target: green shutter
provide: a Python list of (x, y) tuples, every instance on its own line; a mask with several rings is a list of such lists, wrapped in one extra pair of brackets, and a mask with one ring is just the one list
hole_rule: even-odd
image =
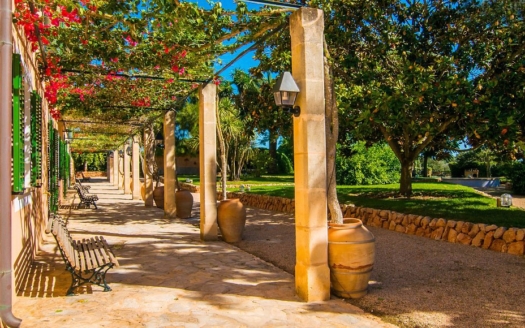
[(59, 144), (58, 131), (53, 128), (52, 120), (49, 123), (49, 167), (48, 190), (50, 194), (49, 199), (49, 208), (50, 212), (55, 213), (58, 211), (58, 186), (59, 164)]
[(13, 79), (12, 88), (12, 162), (13, 185), (12, 188), (13, 193), (22, 193), (24, 190), (24, 138), (24, 88), (22, 76), (21, 58), (19, 54), (13, 54), (12, 67), (12, 75)]
[(31, 95), (31, 185), (34, 187), (42, 187), (42, 102), (41, 98), (36, 91), (33, 91)]

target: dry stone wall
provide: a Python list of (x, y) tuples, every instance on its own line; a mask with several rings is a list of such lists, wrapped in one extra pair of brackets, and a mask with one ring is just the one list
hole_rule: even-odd
[[(418, 215), (398, 213), (393, 211), (359, 207), (351, 205), (341, 205), (344, 218), (359, 218), (365, 225), (387, 229), (403, 233), (472, 246), (517, 255), (524, 255), (525, 247), (525, 229), (500, 227), (495, 225), (479, 224), (468, 222), (449, 220)], [(227, 198), (238, 198), (247, 206), (280, 212), (293, 213), (295, 208), (295, 201), (291, 199), (246, 193), (234, 192), (228, 192)]]

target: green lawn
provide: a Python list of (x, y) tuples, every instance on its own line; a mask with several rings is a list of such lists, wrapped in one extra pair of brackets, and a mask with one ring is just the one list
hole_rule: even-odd
[(387, 209), (399, 212), (429, 216), (431, 217), (491, 224), (508, 227), (525, 227), (525, 210), (514, 207), (508, 208), (496, 207), (496, 200), (479, 194), (472, 188), (458, 185), (443, 183), (413, 183), (413, 191), (415, 196), (410, 199), (390, 198), (373, 198), (372, 195), (384, 192), (396, 192), (400, 186), (396, 184), (379, 186), (344, 186), (338, 187), (339, 200), (343, 203), (352, 203), (359, 206), (381, 209)]
[[(255, 185), (276, 184), (289, 185), (294, 183), (294, 177), (291, 175), (265, 175), (261, 177), (250, 176), (237, 181), (227, 181), (227, 185), (233, 185), (238, 186), (242, 184), (245, 185)], [(193, 184), (198, 185), (200, 184), (200, 180), (198, 175), (179, 175), (178, 180), (184, 182), (188, 178), (193, 180)], [(220, 177), (218, 177), (216, 182), (220, 183)]]
[[(525, 210), (514, 207), (508, 208), (496, 208), (496, 200), (479, 194), (472, 188), (454, 184), (425, 182), (414, 182), (413, 187), (414, 196), (410, 199), (389, 197), (396, 193), (399, 189), (399, 184), (363, 186), (338, 186), (338, 195), (340, 203), (353, 204), (357, 206), (391, 210), (403, 213), (415, 214), (460, 221), (467, 221), (478, 223), (494, 224), (500, 226), (525, 228)], [(267, 195), (290, 198), (294, 198), (294, 187), (289, 185), (277, 185), (269, 186), (253, 185), (250, 192)]]

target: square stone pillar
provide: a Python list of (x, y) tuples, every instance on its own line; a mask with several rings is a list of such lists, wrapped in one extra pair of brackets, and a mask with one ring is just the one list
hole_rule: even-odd
[(152, 148), (154, 147), (154, 139), (153, 130), (150, 124), (144, 130), (143, 138), (144, 142), (144, 161), (143, 165), (145, 169), (144, 175), (145, 197), (144, 201), (146, 207), (153, 207), (153, 178), (151, 174), (153, 173), (154, 151)]
[(132, 176), (133, 182), (132, 195), (132, 199), (137, 200), (141, 200), (141, 193), (140, 170), (140, 161), (139, 136), (133, 136), (132, 153)]
[(169, 111), (165, 114), (164, 121), (164, 174), (164, 207), (165, 217), (176, 217), (176, 207), (175, 200), (176, 186), (175, 175), (176, 166), (175, 159), (176, 161), (175, 150), (175, 136), (176, 114), (174, 111)]
[(207, 241), (218, 240), (217, 211), (217, 189), (216, 185), (217, 171), (217, 162), (216, 153), (217, 149), (216, 140), (216, 128), (217, 124), (216, 109), (217, 104), (216, 93), (217, 88), (215, 84), (210, 83), (199, 89), (199, 141), (200, 189), (200, 230), (201, 240)]
[(131, 194), (130, 181), (130, 163), (131, 157), (127, 154), (127, 150), (129, 146), (127, 140), (126, 142), (123, 146), (124, 155), (123, 153), (124, 159), (123, 163), (124, 167), (124, 179), (123, 177), (124, 183), (124, 194)]
[(114, 150), (113, 153), (113, 173), (112, 171), (113, 177), (112, 184), (118, 187), (119, 173), (119, 157), (118, 150)]
[[(119, 153), (118, 158), (119, 164), (118, 169), (119, 167), (118, 174), (118, 189), (120, 190), (124, 190), (124, 156), (123, 154), (121, 158)], [(120, 150), (118, 150), (124, 152), (124, 147), (122, 146)]]
[(322, 10), (311, 8), (300, 8), (291, 15), (290, 20), (292, 64), (292, 72), (300, 90), (296, 104), (301, 108), (300, 116), (294, 119), (294, 151), (295, 197), (296, 253), (295, 279), (296, 291), (299, 297), (308, 302), (328, 300), (330, 296), (330, 273), (328, 265), (327, 206), (325, 118), (323, 48), (324, 18)]
[(108, 153), (107, 160), (107, 179), (110, 184), (113, 183), (114, 178), (113, 177), (113, 173), (114, 169), (113, 165), (114, 161), (112, 157), (108, 156), (110, 155)]

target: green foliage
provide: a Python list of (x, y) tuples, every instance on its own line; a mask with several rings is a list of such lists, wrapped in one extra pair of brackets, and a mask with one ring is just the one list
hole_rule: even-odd
[(494, 156), (493, 152), (485, 148), (483, 149), (479, 149), (472, 151), (463, 152), (457, 155), (449, 164), (452, 177), (463, 177), (465, 170), (478, 169), (480, 177), (489, 177), (487, 173), (490, 168), (490, 177), (500, 177), (508, 175), (513, 166), (509, 160), (504, 161), (498, 160), (498, 158)]
[(267, 172), (268, 167), (271, 159), (270, 158), (268, 153), (269, 153), (267, 149), (259, 148), (258, 148), (254, 150), (254, 155), (252, 159), (251, 163), (250, 163), (253, 169), (253, 173), (255, 177), (260, 177)]
[(512, 168), (510, 172), (509, 177), (512, 181), (513, 191), (518, 194), (524, 195), (525, 193), (525, 163), (516, 163)]
[[(524, 30), (523, 12), (513, 12), (507, 9), (504, 1), (456, 1), (448, 2), (439, 0), (419, 1), (356, 1), (318, 0), (310, 4), (322, 6), (326, 13), (326, 39), (333, 58), (332, 62), (341, 120), (341, 131), (352, 135), (352, 140), (365, 140), (369, 142), (386, 141), (402, 164), (401, 192), (408, 195), (411, 191), (409, 174), (415, 159), (425, 149), (441, 150), (445, 148), (450, 140), (466, 140), (474, 146), (490, 138), (497, 144), (511, 145), (506, 134), (516, 133), (505, 128), (514, 121), (515, 115), (523, 117), (523, 110), (516, 110), (519, 102), (512, 97), (523, 94), (524, 62), (520, 42)], [(498, 83), (500, 74), (512, 82), (512, 92), (505, 92), (506, 83)], [(497, 85), (500, 90), (492, 92)]]
[(75, 171), (84, 171), (84, 170), (86, 164), (89, 171), (105, 171), (107, 167), (107, 157), (106, 153), (71, 153), (75, 164)]
[(293, 174), (294, 170), (293, 165), (290, 159), (285, 153), (281, 152), (277, 152), (277, 162), (278, 174)]
[(337, 183), (348, 185), (361, 185), (386, 184), (398, 182), (400, 177), (400, 166), (399, 162), (390, 148), (385, 143), (380, 143), (369, 148), (366, 147), (364, 142), (358, 142), (350, 146), (338, 145), (338, 155), (336, 159), (337, 175)]
[(434, 176), (438, 175), (442, 175), (446, 174), (450, 172), (450, 169), (449, 164), (442, 160), (435, 160), (429, 157), (428, 162), (428, 168), (433, 170), (432, 171)]

